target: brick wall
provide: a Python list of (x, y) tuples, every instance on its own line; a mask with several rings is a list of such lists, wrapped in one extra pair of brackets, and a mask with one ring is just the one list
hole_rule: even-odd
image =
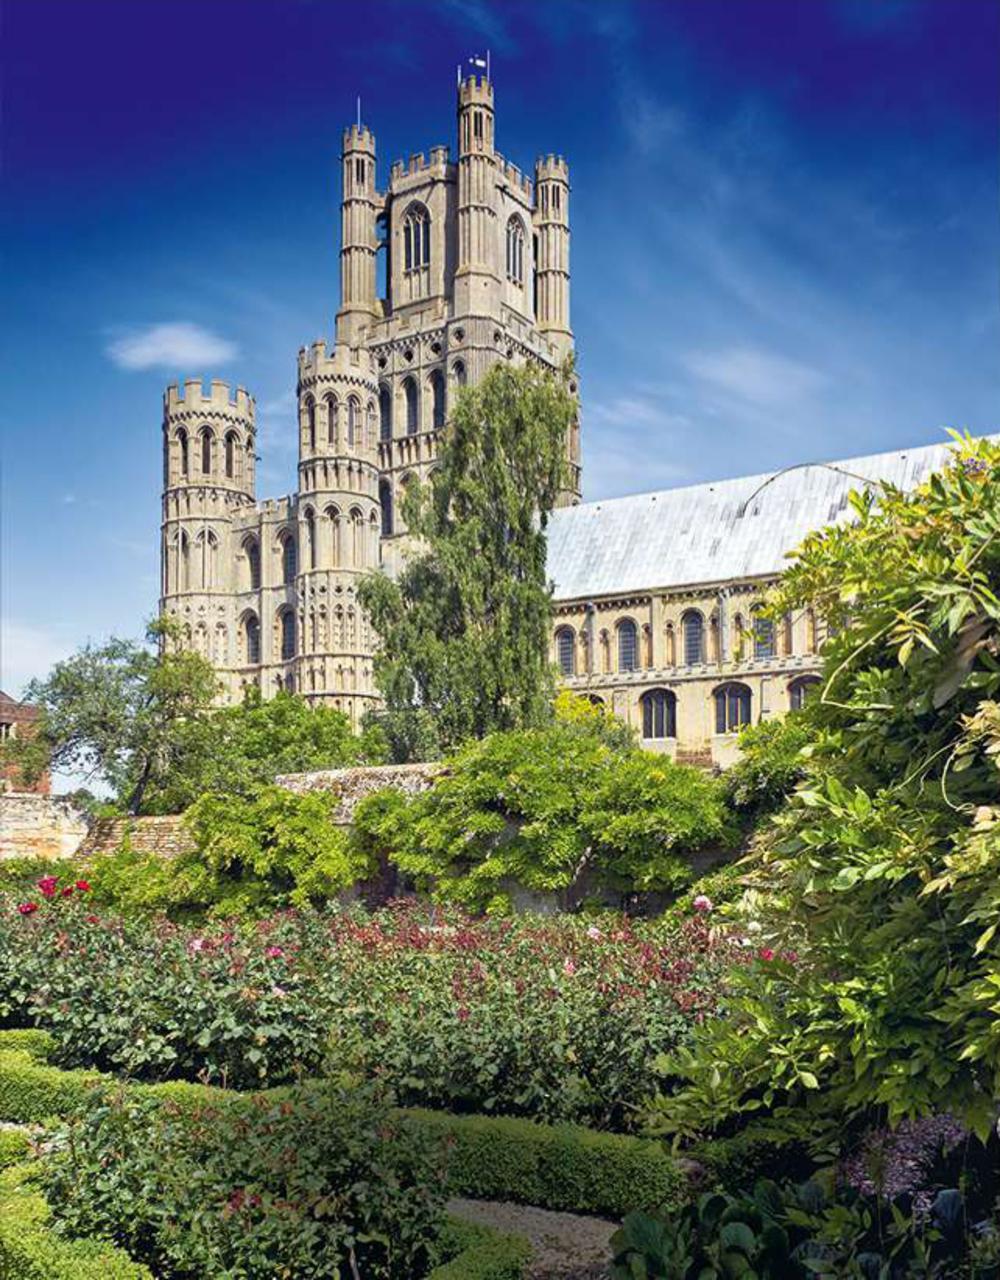
[(76, 853), (88, 830), (86, 819), (69, 800), (26, 792), (7, 792), (0, 794), (0, 859), (27, 857), (68, 858)]

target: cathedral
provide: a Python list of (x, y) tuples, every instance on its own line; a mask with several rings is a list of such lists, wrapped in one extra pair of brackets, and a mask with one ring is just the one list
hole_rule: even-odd
[[(357, 602), (357, 582), (373, 569), (397, 572), (410, 544), (399, 512), (407, 485), (431, 475), (454, 394), (503, 359), (558, 368), (573, 351), (569, 304), (569, 172), (564, 158), (547, 154), (528, 177), (495, 149), (494, 91), (488, 76), (458, 77), (457, 156), (441, 145), (392, 164), (385, 190), (378, 187), (375, 137), (359, 123), (343, 132), (339, 310), (333, 347), (318, 341), (298, 352), (298, 488), (292, 496), (258, 501), (255, 486), (255, 405), (248, 391), (197, 379), (167, 388), (163, 404), (161, 612), (178, 619), (187, 644), (213, 661), (229, 701), (256, 685), (266, 697), (284, 688), (344, 710), (354, 724), (379, 703), (372, 676), (376, 637)], [(781, 572), (786, 553), (811, 529), (845, 517), (849, 490), (886, 479), (910, 488), (943, 463), (947, 450), (937, 446), (581, 505), (579, 431), (575, 426), (567, 443), (570, 482), (548, 526), (548, 563), (557, 612), (551, 654), (565, 684), (633, 724), (646, 747), (709, 766), (731, 762), (739, 729), (797, 706), (816, 682), (824, 624), (812, 616), (770, 621), (757, 617), (765, 593)]]

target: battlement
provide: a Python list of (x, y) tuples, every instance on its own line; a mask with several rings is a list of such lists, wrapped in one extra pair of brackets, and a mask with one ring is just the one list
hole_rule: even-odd
[(509, 161), (499, 153), (495, 153), (496, 159), (504, 178), (507, 183), (530, 201), (533, 183), (531, 179), (515, 164)]
[(374, 134), (365, 125), (360, 128), (355, 124), (343, 130), (343, 150), (345, 154), (349, 152), (360, 151), (366, 152), (374, 156), (376, 147)]
[(164, 415), (168, 417), (178, 414), (193, 414), (224, 413), (229, 416), (245, 418), (252, 428), (255, 418), (255, 400), (244, 387), (236, 387), (234, 395), (230, 384), (223, 380), (211, 380), (209, 393), (206, 395), (202, 379), (186, 379), (182, 388), (176, 382), (167, 387), (163, 397)]
[(374, 376), (371, 353), (366, 349), (341, 343), (329, 348), (324, 340), (318, 340), (310, 345), (300, 348), (298, 355), (298, 374), (300, 382), (337, 376), (349, 378), (355, 382), (362, 381), (374, 385)]
[(447, 166), (450, 157), (449, 148), (444, 145), (436, 145), (430, 149), (429, 159), (425, 159), (424, 152), (412, 153), (407, 160), (398, 159), (391, 165), (391, 180), (397, 181), (409, 176), (440, 169)]
[(459, 108), (475, 105), (482, 105), (492, 109), (494, 100), (493, 85), (486, 75), (478, 76), (472, 75), (460, 81), (458, 92)]
[(569, 169), (566, 160), (560, 155), (550, 154), (537, 159), (535, 169), (535, 179), (536, 183), (546, 180), (558, 180), (568, 183), (569, 179)]
[(267, 499), (257, 504), (256, 510), (262, 520), (281, 521), (289, 519), (293, 509), (293, 499), (289, 496), (285, 496), (275, 499)]

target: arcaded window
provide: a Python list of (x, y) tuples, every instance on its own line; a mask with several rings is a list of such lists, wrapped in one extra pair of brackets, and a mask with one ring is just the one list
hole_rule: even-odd
[(683, 615), (681, 622), (683, 638), (684, 665), (695, 665), (704, 662), (704, 620), (702, 614), (695, 610), (690, 610)]
[(381, 384), (379, 388), (379, 403), (380, 437), (381, 441), (389, 441), (392, 437), (392, 398), (388, 385)]
[(187, 432), (182, 428), (177, 431), (177, 438), (179, 449), (180, 473), (183, 477), (189, 475), (189, 449)]
[(246, 656), (247, 665), (259, 665), (261, 660), (260, 627), (256, 615), (251, 614), (246, 617), (244, 625)]
[(403, 386), (406, 410), (406, 429), (408, 435), (416, 435), (419, 429), (419, 397), (415, 378), (407, 377), (404, 381)]
[(282, 544), (282, 570), (283, 582), (287, 585), (293, 584), (297, 573), (297, 552), (295, 538), (289, 534), (284, 537)]
[(236, 478), (238, 440), (235, 433), (231, 432), (226, 435), (225, 442), (225, 473), (227, 478), (232, 479)]
[(252, 537), (245, 542), (244, 547), (247, 560), (249, 589), (258, 590), (261, 585), (261, 564), (259, 543)]
[(753, 640), (753, 652), (756, 660), (774, 658), (776, 649), (774, 621), (759, 608), (755, 608), (752, 612)]
[(525, 234), (523, 222), (517, 215), (513, 215), (508, 221), (506, 233), (506, 272), (508, 280), (520, 287), (524, 284), (524, 254)]
[(315, 516), (312, 509), (308, 508), (304, 515), (305, 537), (305, 557), (306, 563), (310, 569), (315, 569), (317, 560), (316, 549), (316, 535)]
[(618, 671), (632, 671), (638, 669), (638, 640), (636, 624), (630, 619), (625, 619), (618, 625)]
[(716, 716), (716, 734), (736, 733), (751, 722), (751, 691), (747, 686), (739, 683), (732, 683), (720, 687), (714, 693)]
[(330, 445), (336, 446), (337, 438), (339, 404), (335, 396), (330, 396), (326, 398), (327, 421), (327, 440)]
[(210, 474), (212, 467), (212, 457), (213, 435), (210, 429), (204, 428), (201, 433), (201, 468), (203, 474)]
[(291, 609), (287, 609), (280, 615), (280, 634), (281, 640), (280, 649), (281, 659), (286, 661), (294, 658), (296, 651), (296, 627), (295, 616)]
[(465, 386), (467, 382), (467, 375), (465, 363), (461, 360), (456, 360), (452, 367), (452, 373), (456, 386), (461, 387)]
[(432, 424), (435, 430), (443, 428), (445, 423), (445, 389), (444, 378), (440, 370), (433, 370), (430, 376), (430, 384), (432, 396)]
[(404, 249), (404, 270), (409, 271), (428, 266), (430, 262), (430, 217), (424, 205), (413, 205), (404, 219), (403, 231)]
[(671, 691), (656, 689), (644, 693), (640, 699), (643, 721), (642, 735), (644, 739), (676, 738), (676, 697)]
[(788, 687), (790, 710), (796, 711), (801, 710), (809, 698), (813, 696), (821, 682), (819, 678), (814, 676), (804, 676), (793, 681)]
[(348, 401), (347, 443), (348, 447), (354, 447), (358, 442), (360, 423), (360, 404), (356, 397), (352, 396)]
[(379, 498), (381, 510), (381, 532), (383, 536), (391, 536), (393, 532), (393, 511), (391, 486), (387, 480), (383, 479), (379, 481)]
[(316, 446), (316, 407), (314, 399), (310, 395), (305, 402), (306, 422), (308, 445), (310, 449), (315, 450)]
[(563, 676), (573, 676), (576, 672), (575, 634), (571, 628), (561, 628), (556, 634), (556, 641), (557, 659), (560, 671)]
[(365, 447), (370, 448), (374, 447), (376, 437), (375, 432), (375, 409), (374, 402), (370, 401), (366, 404), (365, 415), (365, 438), (363, 442)]

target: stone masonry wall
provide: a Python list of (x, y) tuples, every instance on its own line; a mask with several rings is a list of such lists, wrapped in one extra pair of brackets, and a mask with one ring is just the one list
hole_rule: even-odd
[(297, 774), (279, 775), (276, 779), (277, 785), (292, 792), (301, 794), (317, 790), (332, 791), (338, 794), (339, 804), (332, 819), (337, 826), (351, 825), (355, 808), (361, 799), (379, 790), (390, 787), (409, 795), (427, 790), (444, 769), (440, 763), (419, 763), (403, 765), (367, 766)]
[(0, 860), (16, 858), (69, 858), (76, 853), (88, 830), (85, 818), (67, 799), (24, 792), (0, 792)]
[(194, 850), (194, 843), (184, 827), (181, 815), (159, 817), (121, 817), (96, 819), (79, 851), (82, 856), (113, 852), (126, 844), (134, 851), (157, 854), (169, 858)]

